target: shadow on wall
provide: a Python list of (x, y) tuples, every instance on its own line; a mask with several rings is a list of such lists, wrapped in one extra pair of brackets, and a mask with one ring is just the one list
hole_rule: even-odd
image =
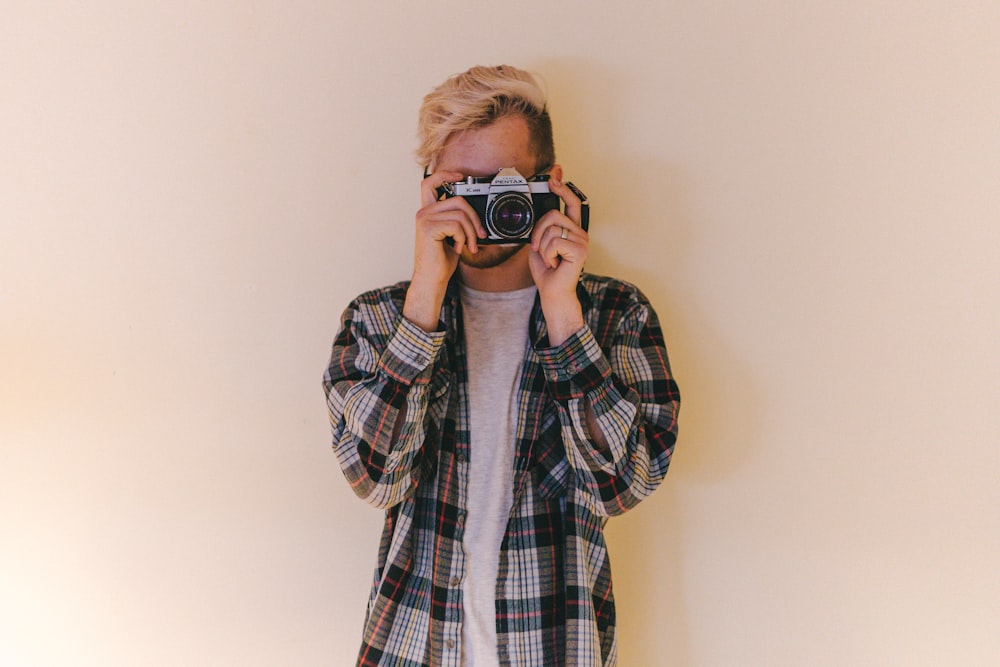
[[(683, 291), (684, 277), (699, 274), (691, 264), (700, 254), (700, 223), (688, 205), (684, 168), (668, 163), (669, 157), (631, 154), (623, 150), (621, 110), (630, 102), (615, 85), (623, 78), (593, 62), (558, 60), (540, 63), (536, 69), (544, 74), (553, 112), (558, 158), (570, 178), (583, 188), (591, 201), (592, 243), (587, 270), (631, 281), (641, 288), (656, 308), (667, 342), (672, 368), (681, 390), (682, 402), (678, 444), (670, 473), (659, 491), (630, 513), (609, 522), (609, 538), (618, 604), (621, 660), (626, 664), (691, 664), (689, 627), (684, 598), (697, 598), (699, 591), (684, 587), (685, 518), (702, 514), (691, 504), (709, 487), (723, 483), (745, 465), (756, 446), (759, 400), (745, 364), (726, 348), (725, 338), (711, 329), (696, 303)], [(661, 127), (659, 118), (650, 118), (650, 127)], [(665, 133), (684, 129), (662, 126)]]

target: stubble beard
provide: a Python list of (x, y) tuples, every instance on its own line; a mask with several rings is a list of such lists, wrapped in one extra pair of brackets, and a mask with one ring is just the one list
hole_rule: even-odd
[(522, 243), (515, 245), (480, 245), (476, 254), (470, 253), (467, 249), (463, 251), (460, 259), (462, 263), (472, 268), (481, 269), (486, 269), (493, 268), (502, 264), (515, 255), (525, 247)]

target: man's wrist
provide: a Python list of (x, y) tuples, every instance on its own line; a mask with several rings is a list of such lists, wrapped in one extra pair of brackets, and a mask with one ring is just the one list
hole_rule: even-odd
[(574, 294), (567, 298), (547, 300), (542, 296), (541, 304), (546, 323), (550, 346), (559, 346), (581, 328), (585, 323), (582, 311), (582, 307), (577, 297)]
[(403, 308), (403, 316), (411, 322), (427, 332), (432, 333), (438, 329), (440, 312), (447, 288), (447, 283), (442, 285), (428, 284), (415, 277), (408, 288)]

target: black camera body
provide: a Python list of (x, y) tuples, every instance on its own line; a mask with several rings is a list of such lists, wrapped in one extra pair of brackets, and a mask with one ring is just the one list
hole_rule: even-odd
[(494, 177), (469, 177), (462, 181), (444, 184), (438, 191), (446, 197), (462, 196), (477, 213), (487, 232), (487, 238), (476, 240), (479, 245), (500, 244), (522, 244), (530, 242), (535, 223), (550, 210), (560, 210), (561, 198), (549, 190), (548, 175), (535, 176), (530, 180), (526, 179), (514, 168), (502, 168)]

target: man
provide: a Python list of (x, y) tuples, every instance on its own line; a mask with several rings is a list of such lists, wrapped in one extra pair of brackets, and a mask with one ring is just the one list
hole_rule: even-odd
[[(420, 113), (418, 158), (427, 174), (421, 185), (422, 206), (417, 213), (413, 279), (359, 296), (346, 309), (324, 380), (338, 461), (355, 493), (387, 512), (358, 663), (363, 666), (614, 666), (617, 652), (614, 603), (603, 529), (608, 517), (623, 513), (651, 493), (664, 477), (674, 448), (679, 400), (656, 316), (643, 294), (626, 283), (582, 273), (590, 239), (580, 224), (584, 205), (554, 159), (551, 125), (542, 91), (531, 75), (512, 67), (476, 67), (450, 79), (426, 96)], [(491, 244), (480, 216), (463, 196), (439, 197), (439, 187), (471, 177), (491, 177), (507, 167), (529, 177), (547, 173), (549, 188), (565, 205), (537, 219), (527, 244)]]

